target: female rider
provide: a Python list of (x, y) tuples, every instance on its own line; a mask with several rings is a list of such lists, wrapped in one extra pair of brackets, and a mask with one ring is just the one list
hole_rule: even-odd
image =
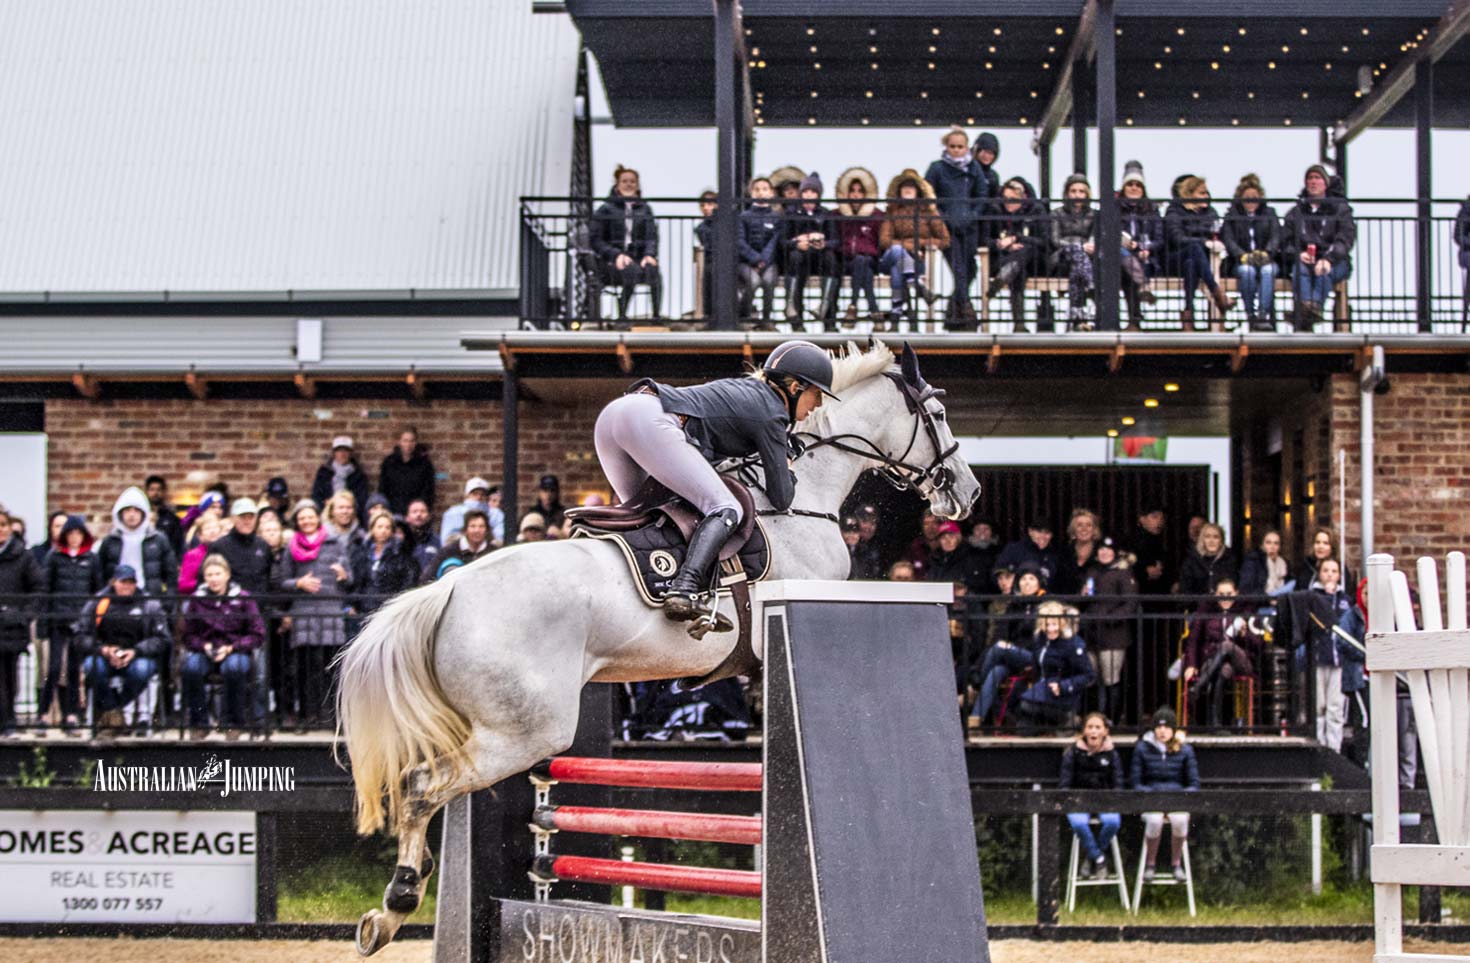
[(776, 510), (788, 509), (794, 498), (794, 478), (789, 468), (790, 429), (821, 405), (823, 394), (831, 396), (832, 362), (828, 352), (809, 342), (797, 340), (781, 344), (767, 358), (762, 368), (746, 377), (721, 379), (701, 385), (674, 387), (642, 379), (601, 411), (594, 429), (595, 446), (601, 466), (621, 502), (630, 501), (650, 476), (692, 504), (703, 516), (690, 538), (685, 560), (671, 582), (662, 605), (667, 618), (686, 622), (696, 617), (695, 598), (707, 590), (708, 577), (729, 535), (741, 521), (741, 507), (712, 465), (724, 459), (760, 455), (767, 496)]

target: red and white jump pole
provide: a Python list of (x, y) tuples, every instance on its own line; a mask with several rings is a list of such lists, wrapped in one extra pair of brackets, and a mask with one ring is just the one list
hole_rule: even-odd
[(619, 836), (629, 836), (748, 845), (759, 845), (762, 837), (761, 819), (757, 816), (747, 816), (659, 811), (616, 809), (574, 806), (549, 806), (537, 808), (533, 816), (533, 825), (548, 831), (562, 831)]
[(687, 867), (575, 856), (548, 855), (536, 856), (532, 872), (538, 880), (559, 880), (614, 885), (628, 885), (640, 888), (674, 892), (752, 898), (760, 898), (762, 889), (761, 872), (704, 867)]
[(676, 762), (570, 757), (556, 757), (533, 770), (532, 779), (538, 782), (681, 790), (760, 792), (762, 788), (762, 765), (758, 763), (720, 763)]

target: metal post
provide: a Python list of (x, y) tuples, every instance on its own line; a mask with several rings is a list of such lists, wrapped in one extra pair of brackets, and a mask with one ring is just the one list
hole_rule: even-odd
[(1416, 63), (1415, 76), (1417, 186), (1416, 194), (1417, 204), (1417, 308), (1419, 331), (1430, 332), (1433, 307), (1433, 244), (1431, 215), (1432, 177), (1433, 65), (1431, 59), (1425, 58)]
[(1097, 330), (1118, 330), (1120, 266), (1120, 216), (1114, 190), (1116, 103), (1116, 38), (1113, 0), (1099, 0), (1095, 30), (1096, 58), (1096, 113), (1099, 136), (1097, 191), (1100, 206), (1097, 236), (1098, 255), (1097, 302)]
[(743, 192), (738, 182), (739, 160), (741, 145), (736, 63), (740, 29), (740, 16), (737, 0), (714, 0), (715, 52), (715, 117), (717, 129), (717, 157), (719, 206), (715, 216), (715, 240), (711, 271), (712, 292), (710, 329), (733, 329), (738, 308), (736, 248), (740, 197)]
[(1043, 926), (1056, 926), (1059, 922), (1059, 912), (1061, 887), (1060, 868), (1060, 817), (1056, 815), (1037, 815), (1038, 831), (1037, 860), (1039, 868), (1037, 910), (1037, 924)]
[(1079, 63), (1074, 65), (1072, 74), (1073, 160), (1072, 172), (1086, 174), (1088, 165), (1087, 133), (1089, 120), (1088, 113), (1088, 89), (1087, 78)]
[(1039, 148), (1039, 166), (1037, 191), (1042, 201), (1049, 207), (1051, 200), (1052, 159), (1052, 142), (1048, 141)]
[[(1323, 874), (1322, 859), (1322, 822), (1323, 818), (1321, 812), (1313, 812), (1310, 817), (1311, 825), (1311, 888), (1313, 895), (1320, 895), (1322, 891), (1322, 878)], [(1310, 787), (1313, 792), (1323, 791), (1321, 782), (1313, 781)]]
[(513, 544), (517, 539), (519, 515), (518, 510), (518, 472), (519, 468), (518, 431), (518, 376), (513, 368), (507, 367), (504, 372), (502, 381), (503, 437), (503, 448), (502, 461), (504, 474), (501, 489), (501, 505), (505, 520), (505, 544)]

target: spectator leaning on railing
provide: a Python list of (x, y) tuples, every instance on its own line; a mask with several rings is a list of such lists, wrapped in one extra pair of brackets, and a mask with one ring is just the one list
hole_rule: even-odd
[(1351, 250), (1356, 240), (1356, 225), (1352, 210), (1343, 193), (1340, 178), (1330, 178), (1322, 165), (1314, 164), (1307, 169), (1299, 201), (1286, 216), (1283, 226), (1283, 250), (1291, 267), (1296, 310), (1295, 322), (1298, 330), (1310, 330), (1313, 323), (1323, 320), (1323, 305), (1335, 285), (1349, 277), (1352, 269)]
[(659, 317), (661, 308), (661, 278), (658, 260), (659, 235), (657, 222), (651, 207), (641, 197), (640, 177), (636, 170), (619, 165), (614, 171), (615, 183), (606, 200), (594, 212), (592, 220), (592, 245), (599, 260), (604, 284), (620, 286), (618, 301), (619, 320), (625, 320), (636, 285), (645, 284), (649, 289), (653, 317)]
[(1227, 258), (1221, 273), (1235, 275), (1250, 328), (1254, 330), (1275, 330), (1274, 288), (1282, 239), (1281, 224), (1274, 209), (1263, 201), (1263, 191), (1259, 178), (1254, 174), (1246, 174), (1239, 183), (1221, 231), (1221, 239), (1225, 245)]
[[(88, 654), (82, 668), (92, 692), (96, 726), (106, 728), (117, 728), (123, 726), (122, 708), (138, 698), (168, 656), (172, 643), (167, 613), (159, 599), (141, 593), (137, 573), (129, 564), (120, 564), (114, 570), (111, 582), (84, 610), (79, 620), (78, 650)], [(151, 707), (143, 707), (138, 716), (139, 722), (151, 716)], [(121, 690), (113, 689), (112, 680), (121, 677)]]
[(45, 590), (44, 577), (41, 569), (22, 538), (15, 534), (9, 512), (0, 506), (0, 735), (11, 733), (15, 728), (14, 706), (17, 682), (17, 664), (20, 656), (30, 645), (30, 625), (38, 599), (33, 597)]

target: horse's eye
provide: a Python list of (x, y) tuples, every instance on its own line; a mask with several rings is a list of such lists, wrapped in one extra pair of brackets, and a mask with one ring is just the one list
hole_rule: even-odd
[(946, 412), (942, 409), (931, 412), (932, 417), (937, 421), (942, 422), (946, 421)]

